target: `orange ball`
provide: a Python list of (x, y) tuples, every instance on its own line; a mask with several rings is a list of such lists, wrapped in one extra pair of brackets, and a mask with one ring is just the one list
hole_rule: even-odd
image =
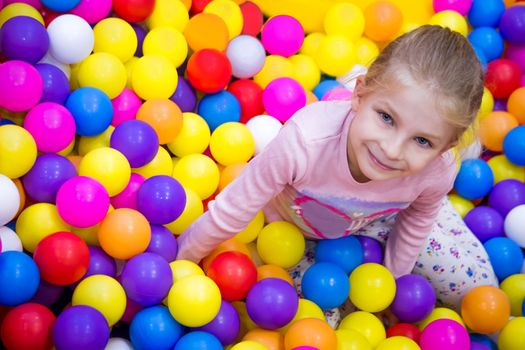
[(243, 340), (249, 340), (257, 342), (262, 344), (266, 346), (270, 350), (285, 350), (284, 344), (284, 340), (283, 336), (280, 332), (273, 330), (269, 330), (258, 328), (256, 328), (249, 331), (243, 338)]
[(105, 252), (114, 258), (126, 260), (145, 251), (149, 244), (151, 237), (151, 229), (148, 220), (139, 212), (133, 209), (125, 208), (119, 208), (108, 213), (100, 225), (98, 233), (98, 237), (100, 245)]
[(332, 350), (337, 349), (337, 338), (335, 332), (327, 322), (314, 318), (304, 318), (293, 323), (286, 333), (284, 338), (285, 350), (291, 350), (300, 346), (309, 346), (314, 347), (320, 350)]
[(16, 186), (19, 193), (20, 198), (20, 202), (18, 210), (16, 216), (15, 214), (15, 219), (21, 213), (25, 206), (26, 198), (25, 191), (23, 187), (23, 185), (20, 179), (18, 178), (12, 180)]
[(218, 188), (219, 191), (221, 191), (240, 174), (247, 164), (248, 163), (234, 163), (223, 168), (220, 174), (220, 178)]
[(293, 280), (288, 272), (283, 268), (279, 266), (271, 264), (261, 265), (261, 266), (257, 267), (257, 280), (259, 281), (266, 278), (279, 278), (284, 280), (294, 286)]
[(475, 332), (483, 334), (487, 334), (494, 333), (501, 330), (509, 320), (511, 308), (509, 299), (505, 292), (498, 288), (493, 286), (479, 286), (470, 290), (463, 299), (461, 305), (461, 315), (466, 325)]
[(182, 112), (178, 106), (172, 101), (168, 99), (151, 99), (144, 102), (137, 112), (136, 119), (144, 121), (154, 128), (159, 138), (159, 144), (166, 144), (175, 140), (181, 129), (183, 120)]
[(512, 114), (519, 122), (521, 124), (525, 124), (525, 87), (520, 87), (512, 92), (508, 99), (507, 104), (507, 108), (508, 112)]
[(77, 172), (79, 172), (78, 171), (80, 164), (81, 161), (83, 157), (79, 155), (70, 155), (66, 157), (69, 159), (74, 166)]
[(491, 151), (503, 151), (503, 141), (508, 132), (515, 127), (519, 125), (518, 120), (510, 113), (502, 111), (495, 111), (490, 113), (481, 120), (479, 126), (479, 133), (482, 144)]
[(365, 28), (364, 32), (367, 37), (373, 40), (381, 42), (391, 40), (399, 33), (403, 23), (403, 15), (399, 8), (390, 2), (382, 1), (372, 3), (364, 9), (365, 23)]
[(238, 241), (234, 239), (230, 239), (223, 242), (218, 246), (209, 254), (202, 260), (202, 264), (203, 270), (207, 273), (209, 266), (216, 256), (223, 252), (232, 251), (239, 252), (244, 254), (251, 258), (252, 258), (251, 254), (246, 244)]
[(229, 33), (226, 24), (222, 18), (215, 14), (209, 13), (199, 13), (190, 19), (184, 30), (184, 35), (190, 48), (194, 51), (196, 51), (207, 48), (216, 49), (220, 51), (225, 51), (229, 41)]

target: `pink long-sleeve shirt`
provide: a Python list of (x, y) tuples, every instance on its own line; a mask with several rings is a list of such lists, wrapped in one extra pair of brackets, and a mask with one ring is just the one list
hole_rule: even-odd
[(421, 248), (430, 232), (443, 197), (451, 189), (457, 170), (454, 157), (450, 151), (444, 153), (418, 174), (410, 176), (380, 181), (358, 182), (353, 178), (349, 169), (347, 154), (347, 139), (350, 125), (354, 115), (350, 101), (315, 102), (300, 110), (284, 125), (279, 134), (262, 152), (251, 160), (242, 173), (208, 204), (208, 210), (186, 229), (180, 237), (178, 258), (198, 261), (212, 251), (216, 246), (243, 230), (260, 209), (264, 209), (268, 221), (285, 220), (297, 225), (308, 239), (335, 239), (354, 233), (372, 222), (396, 215), (395, 224), (387, 242), (384, 263), (396, 278), (411, 272)]

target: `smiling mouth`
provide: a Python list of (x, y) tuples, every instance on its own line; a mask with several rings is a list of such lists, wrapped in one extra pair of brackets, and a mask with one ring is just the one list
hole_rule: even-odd
[(369, 150), (368, 149), (369, 157), (376, 166), (381, 169), (387, 171), (394, 171), (398, 169), (389, 166), (383, 163), (373, 155), (373, 153)]

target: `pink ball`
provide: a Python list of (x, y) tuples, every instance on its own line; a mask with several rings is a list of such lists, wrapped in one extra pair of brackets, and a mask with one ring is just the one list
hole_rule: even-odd
[(112, 121), (112, 125), (116, 127), (125, 121), (130, 120), (136, 119), (136, 115), (138, 110), (142, 104), (141, 99), (131, 90), (127, 88), (123, 88), (125, 89), (116, 97), (112, 101), (113, 108), (114, 112)]
[(43, 93), (43, 82), (42, 78), (35, 67), (28, 63), (16, 60), (11, 60), (0, 65), (0, 106), (11, 111), (16, 112), (27, 111), (37, 104), (41, 98)]
[(473, 0), (433, 0), (433, 6), (435, 13), (440, 12), (446, 10), (452, 10), (457, 12), (463, 16), (466, 16), (471, 7)]
[(298, 110), (306, 105), (306, 94), (303, 87), (294, 79), (285, 77), (275, 79), (267, 85), (263, 92), (263, 104), (266, 112), (280, 121), (285, 122)]
[(69, 12), (79, 16), (86, 20), (90, 24), (94, 24), (98, 22), (108, 16), (111, 10), (112, 4), (112, 0), (81, 0), (79, 4), (73, 9)]
[(470, 350), (470, 340), (468, 332), (461, 324), (456, 321), (448, 319), (439, 319), (430, 323), (426, 326), (421, 334), (420, 341), (419, 343), (422, 350), (440, 350), (444, 349), (451, 350)]
[(300, 347), (296, 347), (291, 350), (319, 350), (318, 348), (310, 346), (298, 346)]
[(62, 185), (58, 191), (56, 199), (56, 206), (60, 216), (67, 223), (75, 227), (84, 228), (98, 224), (106, 215), (110, 205), (110, 200), (107, 190), (97, 181), (89, 177), (83, 176), (77, 176), (68, 180)]
[(129, 182), (122, 192), (111, 198), (111, 203), (115, 209), (120, 208), (129, 208), (133, 209), (138, 210), (137, 203), (137, 193), (140, 187), (145, 180), (144, 176), (132, 172)]
[(264, 26), (261, 33), (261, 40), (264, 47), (270, 54), (280, 55), (286, 57), (288, 57), (298, 52), (302, 45), (304, 40), (304, 29), (298, 20), (291, 16), (285, 15), (279, 15), (269, 19)]
[(352, 91), (351, 91), (346, 88), (341, 87), (337, 87), (332, 89), (328, 92), (322, 97), (321, 101), (344, 100), (349, 100), (351, 99), (353, 94)]
[(35, 9), (39, 9), (43, 6), (42, 5), (40, 0), (4, 0), (4, 6), (6, 6), (12, 3), (24, 3), (29, 5), (35, 8)]
[(44, 102), (33, 107), (26, 116), (24, 122), (24, 128), (31, 133), (35, 140), (38, 150), (42, 152), (51, 153), (59, 152), (69, 146), (75, 136), (76, 127), (74, 118), (70, 112), (63, 106), (59, 104), (51, 102)]
[(519, 66), (522, 73), (525, 73), (525, 45), (521, 46), (513, 45), (508, 45), (507, 48), (505, 56), (509, 59), (516, 63)]

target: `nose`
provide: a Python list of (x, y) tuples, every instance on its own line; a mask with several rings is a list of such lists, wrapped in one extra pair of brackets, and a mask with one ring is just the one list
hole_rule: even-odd
[(392, 137), (385, 139), (381, 144), (381, 148), (386, 157), (390, 160), (395, 161), (400, 160), (402, 156), (403, 150), (403, 143), (401, 139), (397, 137)]

